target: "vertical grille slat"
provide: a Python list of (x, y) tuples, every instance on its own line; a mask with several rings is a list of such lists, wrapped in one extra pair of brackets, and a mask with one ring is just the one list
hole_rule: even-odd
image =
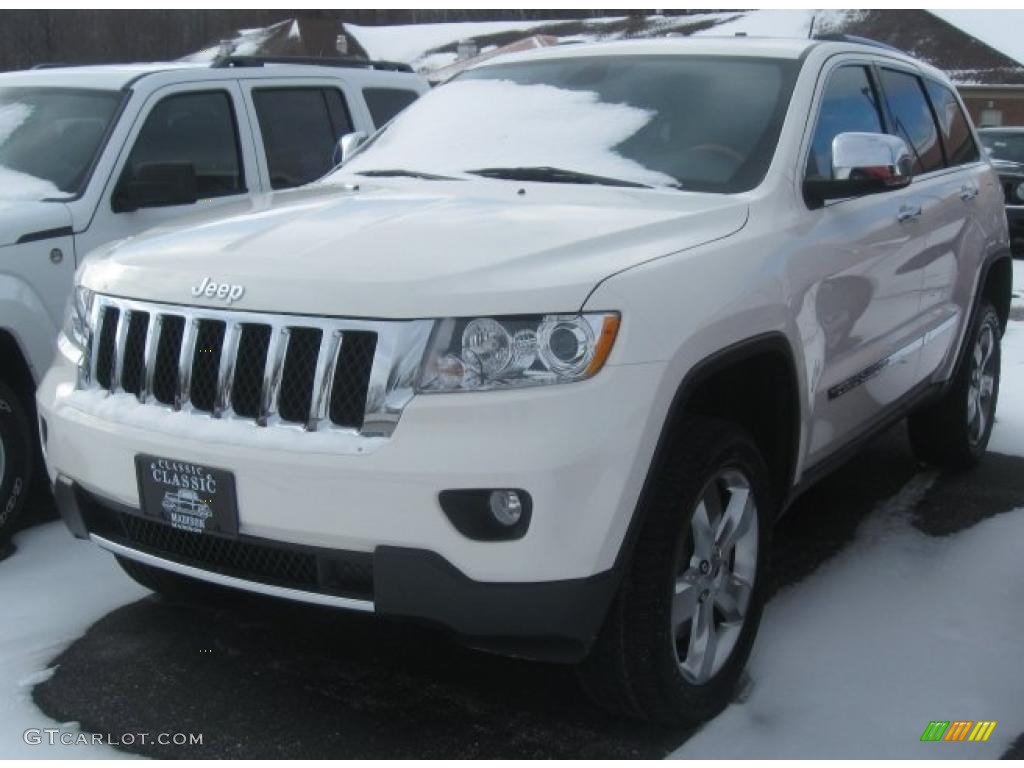
[(344, 333), (343, 342), (336, 361), (332, 390), (330, 395), (329, 412), (330, 421), (338, 426), (357, 429), (361, 429), (364, 421), (368, 386), (377, 344), (377, 333), (363, 331), (349, 331)]
[(147, 312), (136, 311), (129, 314), (121, 364), (121, 388), (126, 392), (137, 396), (141, 394), (145, 376), (144, 366), (146, 342), (148, 335), (150, 316)]
[(230, 399), (232, 409), (236, 415), (254, 419), (259, 416), (264, 375), (272, 330), (269, 325), (243, 324), (235, 362), (235, 367)]
[(138, 394), (139, 400), (145, 403), (153, 391), (157, 352), (162, 330), (163, 316), (158, 314), (152, 314), (148, 324), (143, 355), (143, 368), (141, 388)]
[(288, 348), (284, 362), (278, 404), (278, 414), (283, 421), (305, 424), (309, 419), (313, 398), (313, 391), (318, 357), (323, 333), (319, 328), (291, 327)]
[(151, 391), (157, 401), (166, 405), (174, 406), (178, 390), (179, 360), (181, 354), (182, 342), (185, 320), (182, 316), (164, 315), (161, 319), (161, 330), (156, 350)]
[(96, 380), (103, 388), (108, 390), (112, 389), (114, 370), (116, 335), (121, 313), (117, 307), (107, 306), (102, 311), (100, 321), (100, 328), (98, 346), (96, 357)]
[(222, 321), (202, 319), (198, 323), (191, 369), (190, 400), (194, 409), (213, 413), (215, 408), (222, 347), (225, 337), (226, 323)]
[[(330, 429), (363, 432), (370, 411), (376, 414), (392, 390), (412, 396), (410, 349), (421, 356), (430, 332), (423, 321), (348, 321), (161, 305), (102, 296), (93, 311), (93, 347), (75, 386), (134, 394), (141, 404), (158, 404), (191, 413), (206, 413), (219, 418), (246, 419), (265, 427), (284, 423), (298, 425), (310, 431)], [(406, 366), (396, 372), (398, 350), (405, 349)], [(374, 415), (372, 435), (377, 437), (379, 419)], [(411, 330), (407, 323), (422, 323)]]

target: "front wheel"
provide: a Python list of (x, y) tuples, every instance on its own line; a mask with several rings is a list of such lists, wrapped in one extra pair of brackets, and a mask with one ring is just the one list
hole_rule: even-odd
[(29, 426), (32, 422), (31, 415), (19, 398), (4, 382), (0, 380), (0, 546), (8, 540), (24, 507), (33, 474), (34, 443), (33, 434)]
[(1002, 327), (997, 312), (991, 304), (987, 302), (980, 306), (967, 340), (967, 348), (948, 390), (941, 400), (911, 415), (908, 420), (909, 437), (916, 456), (926, 462), (949, 469), (966, 469), (976, 464), (986, 450), (994, 423), (999, 391), (1001, 364), (1000, 340)]
[(680, 426), (678, 442), (654, 478), (643, 521), (630, 568), (592, 653), (580, 668), (581, 683), (596, 702), (614, 711), (669, 725), (691, 725), (715, 716), (731, 700), (752, 646), (761, 615), (773, 507), (765, 464), (751, 438), (738, 426), (712, 419), (691, 417)]

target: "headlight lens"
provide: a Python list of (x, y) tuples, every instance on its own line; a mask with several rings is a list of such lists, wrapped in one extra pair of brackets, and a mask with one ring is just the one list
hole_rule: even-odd
[(90, 319), (94, 294), (88, 289), (78, 286), (73, 291), (65, 311), (64, 322), (58, 344), (60, 348), (71, 361), (78, 365), (82, 366), (91, 347), (92, 334), (90, 326)]
[(1019, 183), (1016, 187), (1014, 191), (1017, 201), (1024, 202), (1024, 183)]
[(577, 315), (557, 315), (444, 319), (436, 323), (417, 388), (419, 392), (477, 391), (553, 384), (582, 380), (594, 375), (603, 367), (616, 337), (620, 319), (618, 313), (590, 313)]

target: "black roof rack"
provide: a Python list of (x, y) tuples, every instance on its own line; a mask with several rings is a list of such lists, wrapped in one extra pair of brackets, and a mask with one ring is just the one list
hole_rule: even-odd
[(815, 34), (813, 39), (817, 41), (826, 42), (843, 42), (870, 46), (887, 50), (907, 55), (905, 51), (886, 43), (869, 38), (853, 35), (837, 33)]
[(274, 56), (243, 56), (229, 55), (216, 58), (211, 64), (211, 68), (254, 67), (261, 67), (267, 64), (290, 64), (324, 66), (344, 68), (354, 68), (413, 73), (412, 67), (406, 63), (364, 59), (353, 57)]

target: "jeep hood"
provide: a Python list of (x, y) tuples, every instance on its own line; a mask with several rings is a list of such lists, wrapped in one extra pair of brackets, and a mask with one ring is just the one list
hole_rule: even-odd
[(33, 236), (41, 237), (41, 233), (55, 233), (50, 236), (57, 236), (55, 231), (64, 230), (66, 234), (70, 234), (71, 221), (70, 212), (65, 204), (57, 201), (36, 201), (4, 199), (0, 193), (0, 246), (8, 246), (16, 243), (21, 239)]
[(244, 295), (231, 308), (257, 311), (395, 319), (460, 315), (575, 312), (602, 279), (643, 262), (730, 235), (743, 227), (747, 216), (746, 203), (724, 196), (557, 184), (519, 184), (497, 181), (401, 181), (405, 183), (361, 185), (359, 189), (327, 184), (258, 199), (243, 209), (196, 218), (125, 241), (88, 259), (80, 281), (91, 289), (112, 295), (163, 302), (225, 307), (217, 298), (194, 298), (190, 290), (205, 279), (244, 287)]

